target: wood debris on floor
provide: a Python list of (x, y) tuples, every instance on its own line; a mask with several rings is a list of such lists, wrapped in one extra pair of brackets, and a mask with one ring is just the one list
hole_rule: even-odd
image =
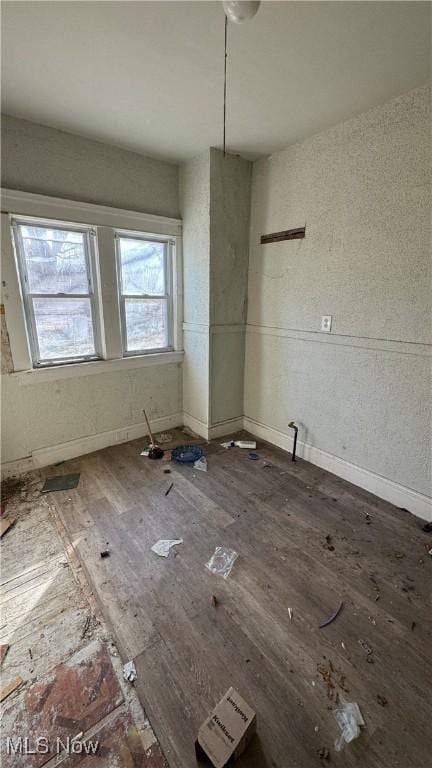
[(12, 526), (13, 526), (15, 522), (15, 518), (13, 517), (2, 517), (0, 520), (0, 538), (2, 538)]
[(5, 685), (1, 687), (0, 692), (0, 702), (2, 702), (7, 698), (22, 685), (24, 681), (23, 681), (22, 677), (18, 676)]
[(0, 647), (0, 667), (2, 666), (4, 659), (5, 658), (10, 646), (7, 644), (1, 644)]
[[(0, 631), (2, 670), (2, 736), (1, 749), (2, 765), (6, 768), (38, 768), (54, 758), (56, 765), (88, 767), (99, 765), (110, 768), (164, 768), (166, 762), (133, 688), (123, 681), (121, 660), (105, 625), (98, 619), (96, 606), (79, 564), (73, 556), (73, 550), (67, 554), (58, 533), (45, 496), (41, 496), (42, 480), (33, 474), (19, 483), (9, 484), (8, 507), (17, 520), (14, 528), (1, 542), (2, 570), (2, 626)], [(37, 738), (46, 739), (47, 748), (37, 752)], [(96, 756), (85, 752), (87, 744), (97, 744)], [(7, 738), (15, 746), (15, 752), (8, 748)], [(75, 741), (79, 745), (68, 755)], [(24, 754), (26, 747), (36, 754)], [(25, 746), (18, 748), (20, 736)]]

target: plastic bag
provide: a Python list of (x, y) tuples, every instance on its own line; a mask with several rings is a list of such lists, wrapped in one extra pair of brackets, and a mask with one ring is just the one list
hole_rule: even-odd
[(207, 466), (207, 460), (205, 456), (201, 456), (198, 460), (194, 462), (194, 468), (201, 471), (207, 472), (208, 467)]
[(211, 572), (221, 576), (225, 579), (228, 577), (238, 556), (237, 552), (231, 549), (224, 547), (216, 547), (214, 554), (206, 566)]
[(168, 557), (169, 553), (171, 547), (183, 543), (183, 539), (178, 539), (174, 540), (158, 540), (151, 548), (151, 550), (161, 557)]
[(335, 742), (335, 747), (336, 751), (340, 751), (343, 747), (345, 742), (349, 743), (360, 735), (360, 726), (364, 726), (365, 723), (357, 703), (353, 702), (348, 702), (341, 696), (339, 696), (341, 707), (333, 711), (335, 717), (341, 730), (341, 736)]

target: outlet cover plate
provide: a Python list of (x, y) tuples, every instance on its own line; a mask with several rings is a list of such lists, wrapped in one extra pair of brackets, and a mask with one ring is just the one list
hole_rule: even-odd
[(331, 332), (332, 320), (332, 316), (330, 315), (325, 315), (321, 317), (321, 329), (319, 329), (323, 332)]

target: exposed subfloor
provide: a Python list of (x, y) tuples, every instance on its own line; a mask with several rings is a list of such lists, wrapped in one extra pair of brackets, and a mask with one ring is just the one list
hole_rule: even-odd
[[(208, 472), (139, 456), (144, 442), (135, 440), (47, 469), (47, 476), (79, 470), (82, 476), (76, 490), (50, 494), (49, 499), (89, 579), (124, 660), (134, 657), (138, 673), (137, 690), (171, 768), (190, 768), (195, 765), (194, 748), (198, 727), (231, 684), (257, 712), (257, 736), (237, 765), (243, 767), (308, 768), (319, 763), (326, 748), (332, 765), (368, 768), (426, 768), (432, 753), (430, 663), (432, 629), (430, 590), (432, 540), (415, 517), (304, 461), (291, 462), (290, 455), (265, 443), (258, 443), (259, 460), (249, 460), (247, 450), (222, 448), (216, 440), (207, 447)], [(366, 723), (360, 737), (339, 753), (333, 745), (340, 732), (332, 712), (339, 696), (358, 703)], [(205, 565), (218, 545), (234, 548), (240, 554), (227, 580), (208, 572)], [(184, 538), (165, 560), (149, 549), (160, 538)], [(343, 601), (343, 608), (336, 620), (324, 629), (318, 627)], [(101, 560), (100, 551), (109, 549), (110, 556)]]
[[(104, 623), (98, 620), (96, 605), (72, 549), (67, 553), (58, 532), (46, 497), (40, 494), (42, 482), (37, 472), (15, 485), (6, 503), (6, 520), (16, 519), (14, 525), (5, 533), (0, 545), (2, 573), (0, 642), (6, 651), (2, 665), (2, 690), (20, 678), (22, 682), (2, 703), (2, 765), (9, 768), (36, 768), (54, 765), (113, 768), (163, 768), (165, 761), (134, 690), (122, 678), (122, 667), (119, 655)], [(97, 748), (96, 755), (86, 756), (87, 744), (89, 749)], [(3, 500), (12, 484), (5, 483)], [(68, 758), (68, 750), (74, 753)]]

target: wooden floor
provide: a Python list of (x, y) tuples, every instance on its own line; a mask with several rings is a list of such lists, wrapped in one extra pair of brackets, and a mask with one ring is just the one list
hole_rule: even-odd
[[(207, 474), (189, 467), (141, 458), (142, 440), (100, 451), (47, 470), (47, 476), (79, 470), (82, 476), (77, 490), (53, 493), (49, 497), (86, 570), (105, 617), (112, 627), (124, 661), (135, 658), (138, 693), (172, 768), (190, 768), (195, 765), (194, 742), (199, 725), (231, 684), (257, 712), (258, 735), (238, 764), (240, 768), (309, 768), (320, 763), (319, 750), (328, 747), (332, 765), (368, 768), (427, 768), (432, 762), (432, 704), (431, 671), (432, 629), (430, 595), (432, 560), (426, 549), (432, 542), (415, 517), (304, 461), (291, 462), (290, 455), (265, 443), (258, 443), (259, 461), (251, 461), (242, 449), (224, 450), (217, 440), (206, 448), (209, 467)], [(359, 705), (367, 725), (359, 738), (338, 754), (333, 747), (339, 729), (332, 713), (339, 693)], [(227, 581), (212, 574), (204, 567), (218, 544), (233, 548), (240, 554)], [(168, 559), (160, 558), (149, 550), (159, 538), (184, 538), (184, 543), (172, 551)], [(344, 601), (343, 611), (331, 625), (319, 630), (319, 626)], [(110, 549), (110, 558), (99, 558), (103, 549)]]

